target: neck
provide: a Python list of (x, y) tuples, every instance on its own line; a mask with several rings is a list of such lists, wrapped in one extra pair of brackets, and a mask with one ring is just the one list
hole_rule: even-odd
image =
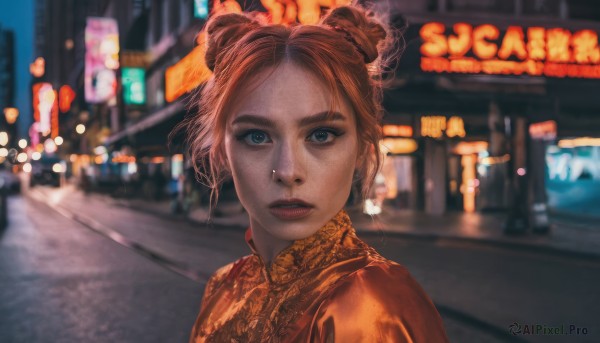
[(291, 245), (293, 241), (284, 240), (274, 237), (264, 230), (257, 225), (251, 225), (252, 236), (256, 250), (261, 257), (264, 263), (268, 266), (279, 253), (287, 247)]

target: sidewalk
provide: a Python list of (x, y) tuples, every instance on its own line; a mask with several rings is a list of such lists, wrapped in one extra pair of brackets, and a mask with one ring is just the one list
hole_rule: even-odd
[[(448, 213), (441, 216), (434, 216), (407, 210), (401, 211), (385, 208), (383, 214), (372, 217), (363, 213), (359, 208), (346, 208), (348, 213), (359, 235), (391, 236), (436, 241), (440, 240), (464, 243), (475, 243), (525, 251), (534, 251), (595, 260), (600, 260), (600, 221), (561, 217), (551, 219), (552, 225), (549, 234), (535, 234), (530, 231), (521, 235), (505, 235), (502, 227), (506, 214), (498, 213), (487, 214), (477, 213)], [(205, 208), (196, 208), (186, 217), (170, 214), (170, 201), (152, 202), (136, 199), (130, 200), (112, 199), (114, 203), (134, 209), (175, 219), (186, 220), (207, 226), (208, 212)], [(249, 226), (247, 214), (238, 202), (220, 202), (210, 224), (218, 228), (243, 229)]]

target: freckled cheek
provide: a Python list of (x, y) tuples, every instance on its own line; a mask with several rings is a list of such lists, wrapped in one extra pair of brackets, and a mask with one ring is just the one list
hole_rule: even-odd
[(327, 162), (321, 161), (320, 165), (313, 170), (318, 170), (319, 175), (315, 175), (316, 182), (327, 188), (334, 188), (338, 189), (347, 183), (351, 183), (354, 172), (356, 157), (338, 155), (338, 158)]
[(259, 190), (264, 189), (266, 185), (264, 183), (268, 181), (268, 177), (270, 176), (268, 168), (266, 168), (264, 163), (254, 155), (247, 152), (237, 150), (229, 150), (228, 152), (229, 164), (232, 170), (231, 170), (237, 193), (240, 198), (244, 198), (248, 195), (255, 197), (257, 196)]

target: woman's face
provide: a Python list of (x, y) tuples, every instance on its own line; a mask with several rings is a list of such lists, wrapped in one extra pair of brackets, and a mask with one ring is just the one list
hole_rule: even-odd
[[(305, 238), (313, 234), (343, 208), (349, 196), (354, 171), (358, 162), (358, 139), (353, 111), (344, 98), (339, 105), (335, 119), (326, 121), (321, 118), (330, 109), (332, 96), (325, 83), (306, 70), (286, 61), (258, 85), (254, 84), (237, 97), (227, 120), (225, 138), (226, 154), (238, 197), (248, 213), (253, 231), (260, 230), (262, 235), (267, 235), (277, 240), (290, 241)], [(292, 198), (299, 199), (309, 204), (309, 207), (271, 207), (273, 202)]]

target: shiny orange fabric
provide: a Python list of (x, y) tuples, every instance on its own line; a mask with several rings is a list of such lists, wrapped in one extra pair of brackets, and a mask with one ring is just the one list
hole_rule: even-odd
[(342, 210), (311, 237), (297, 241), (279, 253), (267, 268), (253, 245), (250, 228), (246, 233), (246, 239), (253, 253), (218, 270), (208, 281), (200, 311), (189, 342), (425, 342), (429, 343), (448, 342), (440, 316), (428, 296), (404, 267), (379, 255), (376, 251), (358, 238), (346, 212)]

